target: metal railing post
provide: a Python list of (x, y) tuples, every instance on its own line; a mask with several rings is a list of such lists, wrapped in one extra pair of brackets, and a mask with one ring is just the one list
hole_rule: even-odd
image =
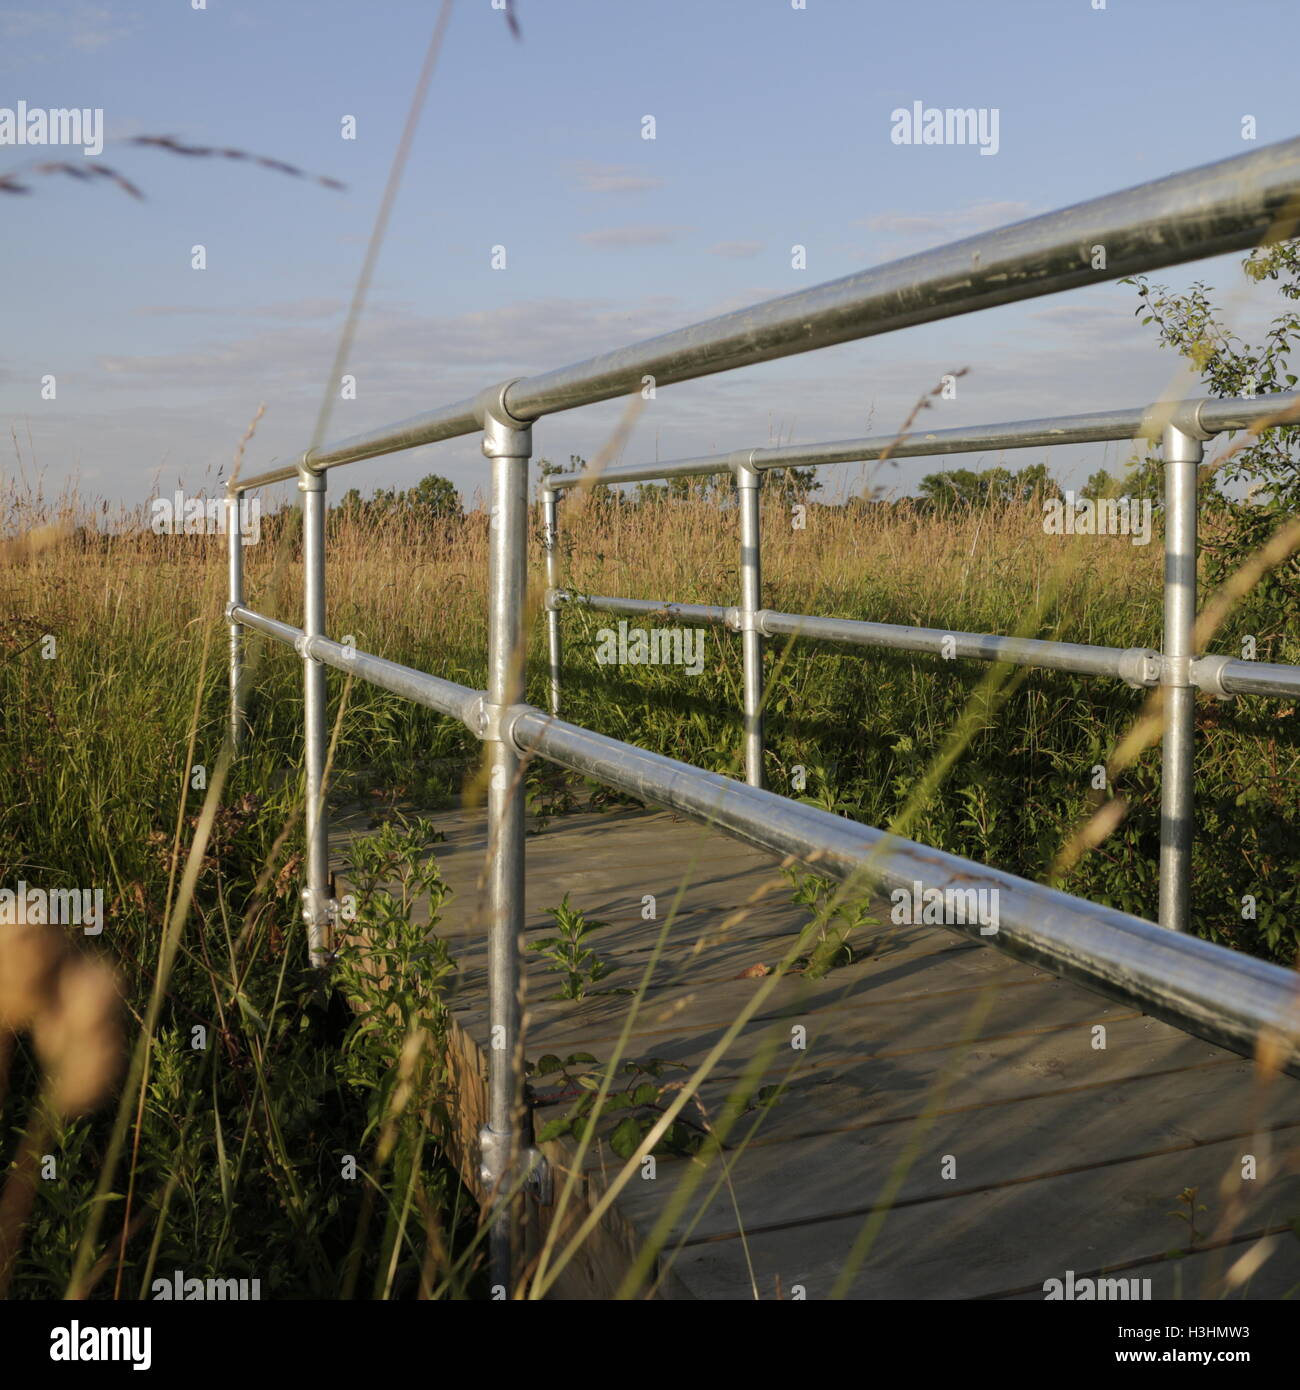
[(761, 607), (761, 520), (758, 471), (748, 464), (740, 464), (734, 470), (740, 521), (740, 575), (741, 599), (739, 611), (742, 641), (744, 750), (745, 780), (750, 786), (761, 787), (764, 781), (762, 638), (754, 617)]
[(1192, 682), (1193, 630), (1196, 614), (1197, 510), (1197, 470), (1203, 455), (1203, 440), (1171, 424), (1164, 429), (1162, 446), (1165, 475), (1164, 639), (1161, 683), (1164, 688), (1160, 832), (1159, 925), (1184, 932), (1190, 927), (1192, 853), (1194, 834), (1194, 686)]
[(549, 705), (551, 713), (558, 716), (560, 709), (560, 669), (561, 665), (560, 616), (552, 597), (559, 584), (558, 543), (558, 495), (543, 480), (541, 494), (543, 521), (543, 542), (545, 550), (545, 573), (547, 589), (547, 627), (549, 686)]
[[(232, 753), (237, 752), (241, 745), (243, 733), (243, 636), (241, 624), (231, 618), (228, 623), (229, 657), (229, 709), (228, 734)], [(227, 614), (244, 603), (242, 532), (239, 523), (239, 515), (242, 493), (230, 492), (227, 496), (228, 603)]]
[[(325, 768), (328, 745), (328, 722), (326, 668), (303, 650), (302, 654), (304, 682), (304, 736), (306, 885), (302, 895), (311, 966), (324, 967), (329, 960), (332, 913), (329, 886)], [(304, 597), (303, 630), (305, 638), (326, 635), (325, 575), (326, 483), (324, 475), (302, 468), (297, 485), (302, 494)]]
[(482, 450), (491, 461), (488, 610), (488, 683), (483, 716), (489, 764), (487, 874), (490, 1033), (488, 1123), (480, 1133), (482, 1182), (495, 1208), (489, 1238), (491, 1282), (511, 1297), (521, 1150), (522, 1066), (520, 963), (524, 917), (524, 796), (521, 762), (502, 722), (507, 708), (523, 701), (526, 642), (524, 622), (527, 577), (528, 465), (531, 452), (531, 427), (506, 415), (499, 405), (485, 412)]

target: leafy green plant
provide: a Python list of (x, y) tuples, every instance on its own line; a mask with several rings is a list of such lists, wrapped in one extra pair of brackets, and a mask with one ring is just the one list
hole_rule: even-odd
[[(1210, 395), (1220, 397), (1252, 396), (1295, 390), (1298, 379), (1290, 364), (1300, 345), (1300, 313), (1292, 306), (1275, 315), (1261, 341), (1249, 344), (1232, 331), (1206, 283), (1197, 281), (1183, 294), (1138, 276), (1120, 281), (1137, 289), (1142, 324), (1154, 324), (1161, 343), (1186, 359)], [(1204, 487), (1218, 503), (1215, 527), (1204, 541), (1206, 579), (1213, 585), (1220, 584), (1263, 544), (1279, 525), (1294, 515), (1300, 496), (1295, 463), (1300, 426), (1286, 425), (1266, 432), (1217, 469), (1219, 483), (1249, 483), (1251, 492), (1244, 501), (1216, 492), (1209, 476)], [(1293, 631), (1300, 612), (1300, 560), (1293, 556), (1262, 577), (1246, 601), (1246, 610), (1272, 629), (1262, 636), (1275, 637)], [(1300, 301), (1300, 241), (1292, 239), (1254, 248), (1241, 263), (1246, 276), (1253, 282), (1274, 284), (1283, 300)]]
[(801, 803), (812, 806), (832, 814), (852, 816), (859, 807), (851, 797), (846, 795), (818, 768), (811, 769), (816, 779), (816, 790), (797, 798)]
[[(564, 1115), (551, 1119), (540, 1129), (539, 1142), (593, 1133), (601, 1118), (620, 1116), (607, 1140), (615, 1155), (626, 1160), (634, 1153), (683, 1083), (669, 1074), (689, 1070), (688, 1065), (654, 1057), (623, 1062), (616, 1070), (603, 1102), (597, 1108), (596, 1101), (608, 1068), (590, 1053), (582, 1052), (564, 1058), (552, 1053), (525, 1064), (531, 1100), (541, 1106), (557, 1105), (567, 1099), (577, 1100)], [(700, 1152), (713, 1132), (700, 1100), (692, 1096), (696, 1119), (683, 1114), (673, 1121), (650, 1151), (654, 1155), (692, 1156)], [(723, 1109), (734, 1116), (770, 1110), (786, 1092), (786, 1083), (773, 1083), (743, 1097), (730, 1097)], [(545, 1081), (549, 1090), (538, 1085)]]
[[(603, 1101), (597, 1108), (596, 1101), (608, 1067), (589, 1053), (579, 1052), (563, 1058), (551, 1053), (525, 1064), (535, 1102), (554, 1104), (576, 1096), (576, 1103), (562, 1116), (549, 1120), (538, 1133), (539, 1143), (578, 1134), (607, 1116), (621, 1115), (607, 1141), (615, 1154), (627, 1160), (660, 1117), (667, 1096), (683, 1083), (664, 1079), (665, 1073), (689, 1069), (683, 1064), (656, 1058), (624, 1062), (618, 1067)], [(704, 1125), (677, 1118), (650, 1152), (683, 1156), (696, 1153), (708, 1135)], [(538, 1094), (536, 1083), (547, 1079), (555, 1091), (549, 1095)]]
[(878, 919), (871, 908), (869, 898), (843, 898), (840, 885), (791, 865), (782, 870), (792, 886), (791, 900), (795, 905), (806, 908), (811, 915), (817, 943), (811, 952), (796, 959), (793, 969), (813, 979), (821, 978), (832, 969), (853, 963), (857, 956), (848, 938), (869, 925), (878, 925)]
[[(351, 847), (351, 881), (356, 890), (355, 918), (343, 924), (347, 938), (336, 957), (336, 982), (355, 1014), (344, 1041), (341, 1065), (348, 1084), (371, 1094), (365, 1140), (383, 1119), (400, 1076), (393, 1063), (413, 1031), (426, 1034), (439, 1057), (446, 1032), (445, 985), (457, 966), (444, 941), (433, 932), (449, 890), (427, 846), (443, 837), (426, 818), (387, 822), (376, 834), (355, 839)], [(440, 1079), (431, 1065), (417, 1101), (431, 1102)]]
[(558, 907), (545, 910), (555, 919), (559, 934), (530, 943), (529, 949), (542, 954), (554, 970), (566, 977), (561, 991), (553, 997), (574, 1000), (582, 999), (593, 984), (608, 975), (613, 967), (598, 957), (595, 951), (583, 943), (592, 933), (608, 926), (606, 922), (588, 919), (584, 913), (570, 905), (568, 892)]
[(537, 823), (529, 833), (541, 833), (552, 818), (574, 812), (579, 806), (571, 774), (566, 770), (535, 759), (528, 766), (524, 786), (527, 810)]
[(445, 943), (434, 931), (449, 890), (428, 847), (443, 836), (426, 819), (389, 821), (374, 835), (354, 840), (351, 851), (355, 906), (336, 957), (335, 980), (353, 1015), (341, 1048), (338, 1066), (343, 1081), (353, 1091), (368, 1096), (366, 1124), (356, 1146), (375, 1140), (357, 1235), (343, 1270), (343, 1290), (350, 1289), (365, 1253), (362, 1244), (375, 1207), (375, 1182), (387, 1173), (400, 1202), (387, 1197), (374, 1277), (374, 1297), (389, 1297), (393, 1289), (428, 1283), (428, 1273), (414, 1260), (409, 1229), (415, 1212), (430, 1212), (441, 1206), (448, 1175), (430, 1167), (436, 1133), (449, 1124), (445, 1062), (448, 1020), (444, 991), (457, 966)]
[(1200, 1189), (1196, 1187), (1185, 1187), (1179, 1195), (1178, 1200), (1183, 1204), (1183, 1208), (1176, 1209), (1168, 1214), (1186, 1223), (1189, 1231), (1189, 1251), (1178, 1250), (1170, 1253), (1176, 1256), (1181, 1256), (1195, 1249), (1204, 1233), (1197, 1230), (1197, 1213), (1208, 1211), (1207, 1205), (1195, 1201)]

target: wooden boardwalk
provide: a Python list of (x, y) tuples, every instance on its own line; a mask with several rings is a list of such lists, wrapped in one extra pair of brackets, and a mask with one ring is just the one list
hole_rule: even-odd
[[(769, 991), (699, 1092), (712, 1115), (750, 1064), (789, 1087), (742, 1146), (752, 1115), (731, 1132), (728, 1183), (715, 1163), (672, 1222), (654, 1277), (659, 1298), (827, 1298), (847, 1269), (845, 1296), (858, 1299), (1043, 1298), (1045, 1280), (1111, 1277), (1150, 1279), (1153, 1298), (1280, 1297), (1300, 1295), (1300, 1089), (1287, 1077), (1260, 1084), (1250, 1063), (939, 927), (883, 925), (855, 936), (859, 959), (814, 983), (794, 974), (774, 984), (755, 969), (779, 961), (806, 920), (772, 858), (666, 812), (621, 810), (564, 816), (527, 840), (527, 937), (554, 929), (544, 910), (563, 899), (610, 926), (589, 941), (615, 967), (596, 990), (637, 989), (669, 913), (674, 919), (622, 1055), (698, 1064), (760, 989)], [(471, 1140), (485, 1117), (486, 953), (480, 883), (485, 829), (481, 812), (434, 815), (446, 841), (433, 848), (453, 893), (438, 929), (460, 964), (453, 1002), (461, 1171), (476, 1189)], [(561, 1297), (611, 1297), (685, 1176), (700, 1173), (693, 1159), (659, 1157), (652, 1180), (635, 1173), (554, 1290)], [(627, 994), (599, 993), (577, 1002), (552, 999), (559, 980), (533, 955), (526, 979), (526, 1056), (585, 1051), (604, 1061), (615, 1052), (631, 1004)], [(624, 1166), (602, 1139), (586, 1157), (565, 1227), (588, 1211)], [(545, 1145), (559, 1192), (575, 1161), (569, 1140)], [(1186, 1188), (1196, 1188), (1196, 1241), (1178, 1215)], [(341, 862), (349, 824), (334, 831), (335, 860)], [(569, 1102), (536, 1110), (538, 1129)], [(642, 918), (645, 894), (656, 897), (656, 921)]]

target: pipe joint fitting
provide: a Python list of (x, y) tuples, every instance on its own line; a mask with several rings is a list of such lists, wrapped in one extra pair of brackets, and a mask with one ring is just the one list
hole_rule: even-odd
[(531, 453), (531, 421), (519, 419), (511, 414), (504, 401), (509, 388), (522, 378), (514, 378), (483, 391), (475, 398), (474, 412), (483, 426), (482, 453), (489, 458), (507, 457), (512, 458), (529, 457)]
[(1162, 440), (1162, 451), (1164, 464), (1187, 463), (1200, 464), (1204, 455), (1204, 441), (1211, 437), (1202, 431), (1193, 433), (1176, 424), (1171, 424), (1165, 428)]
[(1194, 683), (1192, 677), (1192, 658), (1187, 656), (1171, 656), (1167, 655), (1162, 658), (1161, 685), (1173, 688), (1191, 687)]
[(523, 704), (501, 705), (492, 703), (484, 696), (476, 702), (481, 731), (478, 736), (486, 742), (500, 742), (517, 751), (518, 747), (514, 739), (514, 727), (520, 715), (529, 707)]
[(753, 461), (757, 450), (751, 450), (732, 455), (728, 464), (737, 488), (758, 488), (762, 478)]
[(1119, 658), (1118, 668), (1120, 677), (1130, 686), (1134, 688), (1154, 687), (1161, 683), (1162, 658), (1160, 653), (1151, 649), (1132, 648), (1124, 651)]
[(464, 717), (464, 723), (471, 734), (480, 740), (484, 738), (484, 720), (483, 707), (486, 699), (482, 694), (478, 694), (468, 703), (467, 712)]
[(1216, 432), (1207, 428), (1202, 422), (1201, 418), (1203, 409), (1208, 402), (1204, 399), (1179, 402), (1169, 419), (1169, 424), (1192, 440), (1202, 443), (1214, 437)]
[(769, 610), (759, 609), (750, 611), (740, 607), (729, 607), (726, 611), (725, 625), (729, 630), (741, 633), (751, 631), (767, 636), (764, 623)]
[(298, 474), (297, 489), (305, 493), (322, 493), (326, 491), (326, 479), (324, 473), (311, 468), (307, 461), (307, 454), (303, 453), (297, 464)]
[(1190, 667), (1191, 684), (1220, 700), (1229, 700), (1235, 698), (1234, 692), (1225, 688), (1222, 682), (1223, 673), (1230, 660), (1227, 656), (1216, 654), (1202, 656), (1191, 661)]
[(479, 1179), (488, 1194), (503, 1188), (508, 1173), (511, 1145), (511, 1134), (494, 1131), (490, 1125), (484, 1125), (479, 1132)]
[[(490, 1125), (484, 1125), (479, 1132), (479, 1177), (486, 1194), (501, 1197), (513, 1183), (511, 1155), (513, 1136), (493, 1130)], [(547, 1159), (536, 1146), (526, 1146), (519, 1151), (518, 1160), (522, 1189), (543, 1206), (550, 1206), (554, 1199), (552, 1171)]]
[(339, 904), (337, 900), (326, 893), (319, 892), (309, 887), (304, 887), (299, 894), (303, 904), (302, 917), (307, 924), (322, 923), (333, 923), (338, 920)]

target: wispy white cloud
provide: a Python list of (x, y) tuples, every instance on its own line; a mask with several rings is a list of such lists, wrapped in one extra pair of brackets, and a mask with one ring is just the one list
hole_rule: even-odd
[(764, 243), (754, 240), (734, 240), (718, 242), (708, 248), (709, 254), (731, 259), (741, 259), (750, 258), (760, 253), (763, 249)]
[(646, 174), (623, 165), (604, 165), (583, 161), (573, 167), (580, 188), (585, 192), (599, 194), (621, 194), (647, 191), (664, 186), (665, 181), (662, 177)]
[(579, 239), (588, 245), (603, 249), (622, 249), (669, 243), (677, 238), (678, 233), (688, 229), (676, 226), (644, 224), (596, 230), (580, 234)]
[(1138, 304), (1136, 294), (1125, 295), (1112, 290), (1107, 295), (1106, 302), (1073, 304), (1052, 303), (1030, 310), (1032, 319), (1051, 328), (1065, 330), (1072, 340), (1107, 340), (1118, 334), (1154, 343), (1154, 337), (1145, 329), (1139, 329), (1133, 313)]
[(208, 305), (202, 306), (172, 305), (142, 305), (135, 312), (143, 316), (157, 317), (176, 316), (202, 317), (207, 316), (278, 320), (290, 322), (327, 319), (341, 314), (346, 306), (345, 301), (338, 298), (310, 298), (294, 301), (285, 301), (259, 306)]
[[(847, 344), (831, 352), (679, 384), (672, 389), (672, 408), (640, 422), (625, 460), (692, 455), (766, 443), (770, 438), (823, 439), (892, 432), (943, 372), (970, 365), (955, 401), (933, 402), (917, 426), (923, 429), (1133, 404), (1159, 393), (1169, 364), (1129, 325), (1118, 297), (1110, 306), (1057, 303), (1017, 318), (1014, 332), (995, 318), (978, 351), (951, 341), (951, 324), (923, 326), (903, 337)], [(258, 310), (192, 321), (199, 333), (174, 351), (99, 357), (90, 371), (68, 371), (83, 388), (56, 417), (41, 407), (35, 382), (8, 385), (15, 421), (30, 417), (40, 456), (84, 465), (83, 475), (136, 500), (145, 495), (157, 469), (195, 479), (228, 464), (231, 450), (259, 401), (269, 405), (247, 467), (255, 470), (293, 455), (309, 437), (332, 364), (335, 335), (321, 316), (331, 301), (302, 299), (268, 316)], [(556, 297), (437, 317), (400, 303), (380, 304), (362, 320), (346, 369), (357, 377), (357, 400), (335, 401), (327, 437), (335, 439), (411, 415), (429, 403), (432, 381), (438, 402), (470, 396), (490, 380), (542, 371), (770, 297), (782, 286), (750, 284), (712, 302), (657, 294), (633, 301)], [(356, 486), (405, 485), (430, 470), (448, 476), (471, 498), (486, 478), (475, 440), (468, 439), (426, 448), (356, 472)], [(608, 438), (625, 404), (611, 400), (550, 421), (538, 450), (563, 462), (572, 451), (590, 458)], [(918, 460), (880, 475), (904, 487), (941, 464)], [(1079, 450), (1081, 477), (1111, 455)], [(1066, 476), (1068, 451), (1051, 451), (1053, 467)]]
[(51, 0), (39, 6), (9, 7), (0, 13), (0, 45), (19, 43), (25, 44), (22, 61), (45, 60), (56, 55), (54, 51), (44, 53), (39, 46), (44, 45), (60, 52), (68, 48), (84, 53), (97, 51), (137, 30), (143, 22), (138, 14), (102, 4), (82, 3), (60, 5)]
[[(427, 395), (430, 370), (437, 370), (445, 398), (457, 389), (479, 390), (488, 370), (526, 374), (612, 347), (626, 340), (631, 316), (648, 336), (681, 325), (684, 313), (671, 296), (647, 296), (633, 304), (614, 305), (602, 300), (540, 299), (446, 317), (418, 314), (399, 306), (380, 307), (361, 319), (347, 369), (359, 377), (358, 401), (381, 394), (403, 404)], [(180, 351), (147, 355), (111, 354), (98, 357), (97, 368), (115, 376), (238, 390), (256, 381), (266, 390), (321, 387), (334, 352), (334, 334), (322, 333), (319, 321), (333, 301), (301, 300), (266, 315), (254, 310), (242, 311), (237, 318), (266, 317), (272, 326), (232, 338), (222, 336)]]

